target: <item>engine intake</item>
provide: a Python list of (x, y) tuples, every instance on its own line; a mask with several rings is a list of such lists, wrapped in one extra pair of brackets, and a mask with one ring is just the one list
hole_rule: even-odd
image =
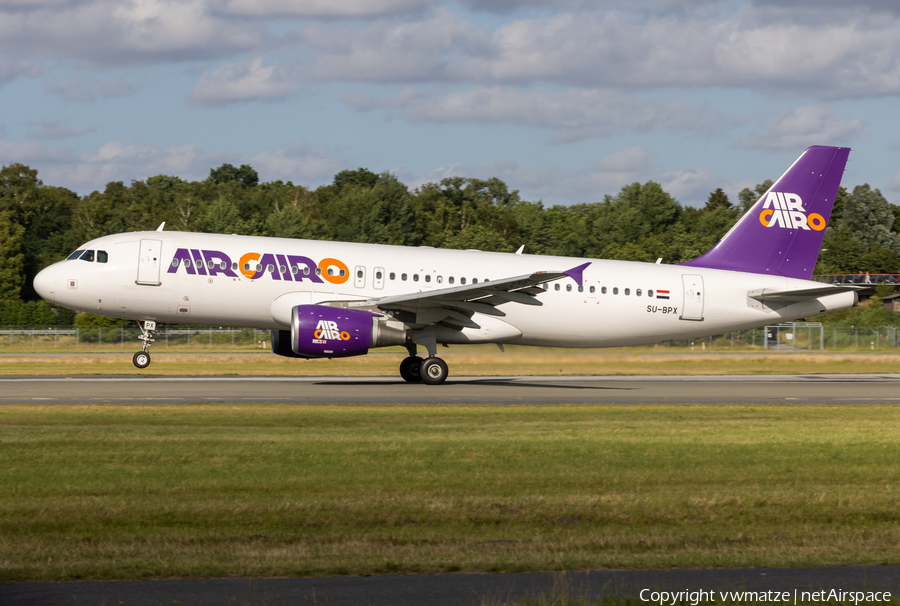
[[(299, 305), (292, 308), (291, 331), (273, 331), (272, 345), (273, 353), (291, 357), (316, 358), (327, 358), (346, 357), (366, 354), (370, 348), (394, 345), (404, 345), (406, 341), (406, 329), (388, 325), (388, 320), (380, 314), (357, 310), (351, 310), (320, 305)], [(290, 349), (284, 342), (289, 335)]]

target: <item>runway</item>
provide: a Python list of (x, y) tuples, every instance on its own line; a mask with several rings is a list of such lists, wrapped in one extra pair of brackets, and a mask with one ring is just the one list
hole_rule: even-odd
[(247, 404), (254, 403), (321, 404), (539, 405), (558, 404), (694, 404), (711, 403), (838, 404), (864, 404), (900, 402), (900, 374), (834, 375), (627, 376), (509, 377), (452, 377), (440, 387), (404, 383), (400, 378), (215, 376), (190, 377), (140, 376), (52, 376), (0, 377), (0, 404), (40, 403), (51, 404), (168, 404), (209, 403)]

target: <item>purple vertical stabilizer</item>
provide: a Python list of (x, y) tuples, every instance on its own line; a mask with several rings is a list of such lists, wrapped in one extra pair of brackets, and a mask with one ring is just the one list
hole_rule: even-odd
[(753, 273), (781, 275), (794, 278), (811, 279), (850, 149), (812, 145), (800, 157), (713, 248), (703, 255), (682, 265)]

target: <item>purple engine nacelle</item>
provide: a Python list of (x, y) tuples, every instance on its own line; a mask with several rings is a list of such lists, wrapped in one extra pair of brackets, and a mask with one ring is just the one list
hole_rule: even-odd
[(404, 328), (388, 326), (380, 314), (365, 311), (344, 309), (319, 305), (301, 305), (293, 307), (290, 336), (290, 345), (292, 353), (298, 357), (320, 358), (325, 357), (330, 358), (354, 356), (366, 354), (370, 348), (391, 345), (403, 345), (406, 341), (406, 332)]

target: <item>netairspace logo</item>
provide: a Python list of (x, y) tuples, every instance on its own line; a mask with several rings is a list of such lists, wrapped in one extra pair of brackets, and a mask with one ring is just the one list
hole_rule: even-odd
[(808, 213), (804, 210), (802, 200), (799, 195), (791, 193), (774, 192), (770, 191), (767, 195), (762, 211), (759, 216), (760, 223), (766, 227), (778, 227), (788, 229), (797, 229), (821, 231), (826, 228), (826, 221), (823, 216), (818, 213)]
[(796, 589), (792, 592), (788, 591), (727, 591), (703, 590), (671, 592), (644, 589), (639, 593), (641, 601), (666, 606), (677, 606), (684, 605), (697, 606), (704, 602), (714, 602), (718, 600), (727, 603), (759, 602), (790, 603), (796, 604), (830, 602), (843, 602), (856, 604), (890, 602), (892, 594), (888, 592), (872, 592), (835, 590), (801, 591)]

